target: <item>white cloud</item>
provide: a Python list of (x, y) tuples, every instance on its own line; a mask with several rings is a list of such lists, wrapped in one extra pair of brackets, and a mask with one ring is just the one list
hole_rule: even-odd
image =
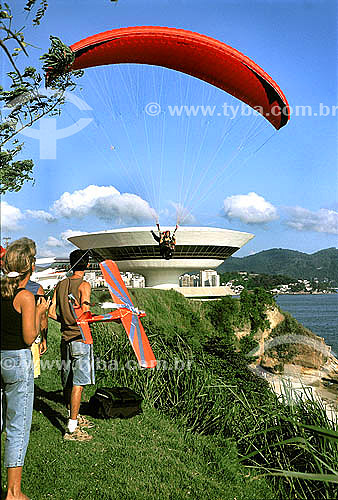
[(59, 234), (61, 235), (57, 238), (53, 236), (49, 236), (45, 242), (38, 248), (38, 253), (39, 257), (63, 257), (67, 256), (71, 251), (75, 249), (74, 245), (69, 242), (68, 239), (69, 237), (78, 235), (87, 234), (86, 232), (69, 229)]
[(99, 219), (120, 224), (138, 223), (150, 220), (156, 219), (156, 213), (145, 200), (135, 194), (127, 193), (120, 193), (114, 186), (101, 186), (91, 185), (81, 190), (77, 190), (71, 193), (67, 192), (63, 193), (59, 199), (55, 201), (48, 211), (27, 209), (23, 214), (19, 209), (2, 201), (2, 224), (3, 230), (10, 231), (20, 230), (19, 221), (25, 217), (31, 217), (49, 223), (54, 222), (61, 218), (81, 218), (93, 216)]
[(64, 246), (64, 242), (50, 235), (45, 243), (45, 246), (49, 248), (60, 248)]
[(224, 201), (224, 214), (229, 219), (238, 219), (247, 224), (263, 224), (278, 219), (277, 209), (269, 202), (254, 192), (251, 192), (246, 195), (235, 195), (227, 197)]
[(21, 229), (20, 223), (24, 216), (20, 209), (7, 203), (4, 200), (1, 204), (1, 224), (2, 232), (10, 232), (17, 231)]
[(137, 223), (155, 218), (155, 211), (151, 208), (147, 202), (137, 195), (128, 193), (120, 193), (114, 186), (103, 186), (89, 185), (85, 189), (72, 192), (74, 193), (65, 192), (53, 205), (51, 209), (52, 213), (57, 217), (76, 218), (81, 218), (89, 216), (95, 216), (102, 220), (111, 221), (115, 221), (119, 223)]
[(321, 233), (338, 234), (338, 211), (326, 209), (322, 208), (315, 212), (301, 207), (287, 207), (286, 210), (288, 218), (284, 223), (288, 226), (299, 231), (312, 231)]
[(56, 218), (51, 214), (50, 213), (43, 210), (33, 210), (27, 209), (26, 212), (27, 215), (33, 218), (39, 219), (46, 222), (55, 222), (56, 220)]
[(53, 236), (49, 236), (43, 244), (38, 246), (37, 253), (39, 257), (61, 257), (67, 255), (67, 249), (65, 245), (64, 241)]

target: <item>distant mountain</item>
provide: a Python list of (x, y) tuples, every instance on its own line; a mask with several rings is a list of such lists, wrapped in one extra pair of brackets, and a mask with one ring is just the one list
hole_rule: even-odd
[(322, 281), (326, 279), (334, 281), (338, 287), (338, 249), (333, 247), (310, 254), (300, 252), (291, 250), (276, 248), (260, 252), (256, 254), (241, 258), (231, 257), (217, 268), (218, 273), (233, 271), (243, 271), (264, 274), (289, 276), (294, 278), (303, 279), (310, 279), (317, 278)]

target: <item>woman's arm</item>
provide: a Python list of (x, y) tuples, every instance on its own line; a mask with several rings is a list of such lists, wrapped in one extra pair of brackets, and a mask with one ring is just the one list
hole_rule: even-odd
[[(40, 326), (41, 340), (39, 348), (40, 354), (40, 355), (44, 354), (47, 350), (47, 344), (48, 324), (48, 318), (47, 313), (46, 313), (41, 316)], [(36, 295), (44, 297), (44, 290), (41, 285)]]

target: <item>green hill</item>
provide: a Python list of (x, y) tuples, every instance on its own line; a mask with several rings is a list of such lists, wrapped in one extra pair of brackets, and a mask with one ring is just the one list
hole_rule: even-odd
[(262, 274), (281, 275), (288, 276), (299, 279), (312, 279), (317, 278), (321, 281), (328, 280), (338, 284), (338, 248), (332, 248), (325, 249), (312, 254), (308, 254), (291, 250), (275, 248), (242, 258), (231, 257), (218, 267), (217, 272), (243, 271)]

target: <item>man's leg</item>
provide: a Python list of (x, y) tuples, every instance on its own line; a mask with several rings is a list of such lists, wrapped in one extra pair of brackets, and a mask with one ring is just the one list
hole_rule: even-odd
[(70, 410), (71, 398), (72, 388), (66, 387), (63, 389), (63, 393), (64, 403), (66, 406), (67, 410)]
[[(83, 430), (80, 419), (84, 420), (79, 414), (81, 402), (83, 387), (74, 385), (71, 392), (70, 407), (70, 414), (67, 427), (67, 431), (64, 436), (64, 440), (84, 441), (88, 441), (93, 438), (87, 432)], [(94, 425), (89, 425), (90, 423), (88, 420), (86, 427), (91, 427)]]
[(73, 386), (71, 391), (70, 404), (70, 414), (68, 424), (68, 433), (65, 434), (64, 438), (66, 439), (83, 441), (93, 438), (85, 432), (81, 427), (93, 428), (93, 424), (82, 417), (79, 414), (83, 389), (84, 386), (95, 382), (95, 379), (93, 369), (93, 361), (92, 346), (84, 344), (82, 342), (72, 341), (70, 348), (72, 372), (72, 380)]
[(74, 385), (71, 392), (70, 405), (70, 419), (75, 420), (77, 419), (79, 413), (83, 388), (83, 386), (76, 386)]
[(70, 410), (71, 393), (73, 386), (73, 376), (71, 368), (71, 362), (69, 350), (69, 344), (62, 339), (60, 347), (61, 357), (61, 380), (63, 388), (63, 393), (64, 403), (67, 409)]

